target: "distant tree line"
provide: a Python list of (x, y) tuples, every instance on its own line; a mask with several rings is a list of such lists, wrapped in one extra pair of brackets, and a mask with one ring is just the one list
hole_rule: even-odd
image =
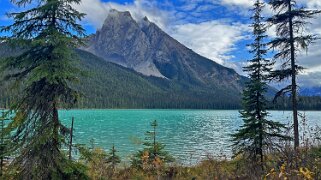
[[(217, 98), (213, 100), (212, 97), (198, 97), (194, 99), (189, 98), (188, 96), (193, 96), (193, 94), (178, 95), (174, 93), (161, 93), (157, 94), (144, 92), (146, 95), (139, 95), (139, 94), (130, 96), (120, 93), (110, 94), (105, 91), (106, 86), (100, 90), (96, 90), (93, 94), (87, 87), (78, 87), (81, 91), (85, 92), (79, 99), (74, 108), (85, 109), (103, 109), (108, 108), (112, 109), (123, 108), (135, 109), (139, 108), (154, 109), (225, 109), (233, 109), (237, 110), (242, 108), (240, 100), (229, 100)], [(321, 96), (299, 96), (298, 101), (299, 102), (298, 109), (301, 110), (321, 110)], [(2, 86), (0, 89), (0, 107), (8, 109), (13, 102), (17, 99), (18, 93), (14, 93), (8, 86)], [(267, 109), (272, 110), (291, 110), (292, 104), (291, 97), (287, 96), (278, 99), (274, 104), (271, 99)]]

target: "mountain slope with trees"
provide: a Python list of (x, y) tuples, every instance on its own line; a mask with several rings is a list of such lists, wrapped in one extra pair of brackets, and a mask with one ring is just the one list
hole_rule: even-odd
[(97, 57), (90, 53), (80, 50), (77, 51), (80, 56), (82, 68), (86, 71), (91, 73), (86, 77), (82, 79), (81, 86), (78, 86), (84, 94), (84, 99), (80, 101), (79, 107), (102, 108), (189, 108), (228, 109), (234, 109), (239, 107), (240, 101), (237, 92), (219, 88), (211, 89), (205, 86), (195, 85), (173, 81), (167, 79), (154, 77), (148, 77), (136, 72), (113, 63), (107, 62), (102, 59)]
[[(237, 109), (241, 108), (241, 93), (236, 91), (220, 87), (215, 88), (211, 88), (204, 86), (194, 85), (179, 82), (162, 78), (152, 77), (148, 77), (129, 69), (113, 63), (109, 62), (90, 53), (82, 50), (76, 50), (80, 60), (80, 67), (83, 71), (87, 72), (85, 77), (81, 77), (80, 82), (76, 87), (83, 93), (75, 108), (165, 108), (176, 108), (199, 109)], [(16, 99), (17, 95), (10, 87), (8, 82), (0, 84), (0, 107), (8, 107), (10, 103)], [(306, 110), (316, 110), (321, 108), (321, 98), (317, 97), (300, 97), (300, 104), (299, 109)], [(290, 99), (284, 98), (270, 108), (275, 109), (290, 109), (291, 104)], [(0, 44), (0, 56), (2, 57), (22, 50), (13, 50), (4, 44)], [(274, 94), (274, 89), (270, 88), (268, 94), (271, 98)]]
[[(86, 76), (80, 78), (80, 83), (75, 87), (83, 93), (76, 107), (79, 108), (173, 108), (218, 109), (236, 109), (240, 107), (240, 93), (236, 90), (217, 87), (211, 88), (204, 85), (195, 85), (162, 78), (152, 77), (145, 76), (132, 70), (104, 60), (88, 52), (81, 50), (76, 50), (80, 60), (80, 69), (86, 72)], [(0, 106), (4, 107), (9, 105), (13, 100), (17, 94), (9, 90), (9, 86), (2, 84), (0, 94)], [(6, 44), (0, 45), (0, 55), (3, 57), (17, 51), (10, 51)]]

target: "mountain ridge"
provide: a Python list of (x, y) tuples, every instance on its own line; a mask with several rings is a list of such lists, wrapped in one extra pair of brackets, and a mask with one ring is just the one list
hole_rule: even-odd
[(134, 20), (128, 11), (122, 12), (113, 10), (106, 19), (102, 28), (89, 38), (88, 46), (81, 48), (104, 59), (134, 70), (148, 76), (153, 76), (195, 84), (209, 85), (211, 87), (216, 87), (235, 88), (240, 94), (243, 88), (246, 78), (238, 74), (232, 69), (222, 66), (215, 62), (196, 53), (179, 42), (167, 34), (154, 23), (150, 22), (146, 16), (140, 24)]

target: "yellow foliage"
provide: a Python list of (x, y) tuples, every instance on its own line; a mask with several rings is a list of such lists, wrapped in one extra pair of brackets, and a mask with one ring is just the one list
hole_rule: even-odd
[(304, 176), (302, 177), (306, 180), (313, 180), (314, 178), (313, 179), (313, 174), (309, 169), (305, 168), (301, 168), (303, 167), (299, 168), (299, 174), (297, 175), (302, 176)]
[(286, 175), (286, 164), (282, 164), (282, 166), (280, 168), (279, 178), (284, 178), (282, 179), (287, 180), (288, 179)]
[(264, 180), (267, 180), (269, 178), (273, 179), (277, 179), (288, 180), (287, 174), (286, 171), (286, 164), (282, 164), (281, 168), (280, 166), (280, 171), (278, 174), (274, 168), (272, 168), (268, 174), (264, 176)]
[(265, 175), (264, 180), (267, 180), (267, 178), (272, 176), (273, 178), (276, 174), (276, 172), (274, 168), (272, 168), (269, 173)]
[(143, 165), (143, 169), (146, 170), (148, 167), (149, 161), (148, 163), (149, 157), (149, 152), (148, 151), (144, 151), (144, 152), (141, 158), (142, 160)]
[[(264, 176), (264, 180), (271, 179), (280, 179), (287, 180), (289, 179), (287, 175), (286, 168), (286, 164), (282, 164), (282, 166), (280, 168), (280, 173), (276, 177), (277, 173), (274, 168), (270, 170), (270, 172)], [(313, 174), (315, 173), (311, 172), (308, 168), (304, 168), (303, 167), (299, 168), (299, 171), (293, 170), (290, 172), (298, 172), (297, 176), (299, 177), (303, 177), (304, 179), (305, 180), (312, 180), (314, 179)]]

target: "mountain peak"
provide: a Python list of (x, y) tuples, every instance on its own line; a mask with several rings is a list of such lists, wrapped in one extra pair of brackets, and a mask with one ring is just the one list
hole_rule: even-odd
[(244, 79), (233, 70), (220, 65), (206, 58), (199, 55), (186, 47), (171, 37), (155, 24), (151, 22), (145, 17), (139, 21), (135, 21), (128, 11), (122, 12), (115, 10), (111, 10), (102, 29), (98, 31), (90, 40), (86, 50), (104, 59), (134, 70), (144, 75), (149, 76), (159, 77), (170, 80), (193, 84), (205, 84), (208, 86), (230, 88), (232, 87), (238, 90), (242, 90), (242, 83)]
[(109, 13), (109, 16), (124, 16), (131, 17), (131, 15), (129, 11), (119, 11), (115, 9), (111, 9)]
[(147, 16), (146, 15), (143, 19), (144, 21), (149, 22), (150, 22)]
[(105, 25), (114, 24), (115, 22), (119, 22), (116, 24), (121, 24), (123, 22), (135, 22), (135, 21), (131, 15), (132, 14), (128, 11), (119, 11), (115, 9), (111, 9), (109, 12), (109, 13), (105, 21), (104, 22), (104, 27)]
[(147, 17), (145, 16), (139, 24), (140, 24), (141, 28), (145, 28), (149, 26), (151, 23)]

